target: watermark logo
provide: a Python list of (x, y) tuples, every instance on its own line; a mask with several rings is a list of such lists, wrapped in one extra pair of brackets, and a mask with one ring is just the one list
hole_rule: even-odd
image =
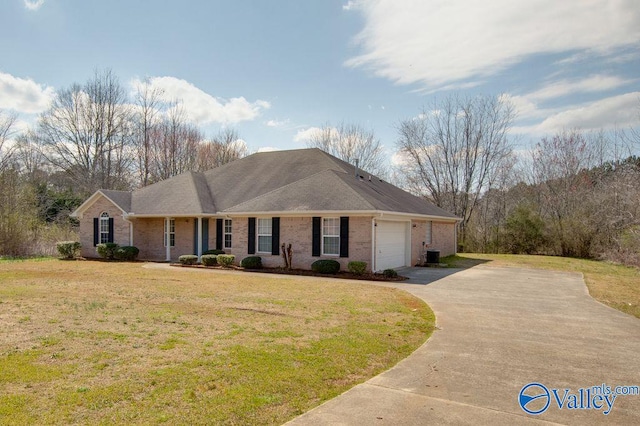
[(519, 404), (523, 411), (529, 414), (536, 415), (544, 413), (552, 404), (557, 406), (558, 409), (579, 410), (596, 410), (601, 411), (604, 415), (608, 415), (611, 411), (618, 396), (635, 395), (640, 395), (640, 386), (617, 386), (613, 387), (605, 384), (583, 388), (581, 388), (574, 392), (570, 389), (561, 389), (549, 388), (540, 383), (533, 382), (524, 386), (520, 391), (518, 399)]
[(543, 384), (533, 382), (526, 385), (521, 389), (519, 396), (519, 403), (521, 407), (527, 414), (537, 415), (543, 413), (548, 409), (551, 401), (551, 395), (548, 389)]

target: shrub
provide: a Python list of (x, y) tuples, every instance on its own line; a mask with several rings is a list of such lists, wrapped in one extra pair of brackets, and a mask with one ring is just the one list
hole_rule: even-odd
[(235, 256), (233, 255), (221, 254), (223, 255), (218, 255), (217, 258), (218, 263), (224, 267), (228, 267), (232, 265), (235, 259)]
[(361, 261), (352, 261), (348, 263), (347, 267), (348, 271), (356, 275), (362, 275), (366, 272), (367, 266), (367, 262)]
[(96, 249), (98, 255), (107, 260), (115, 260), (115, 253), (119, 246), (118, 244), (114, 243), (104, 243), (96, 245)]
[(201, 258), (201, 261), (203, 265), (208, 266), (213, 266), (217, 265), (217, 255), (213, 254), (203, 254)]
[(225, 254), (225, 251), (223, 250), (214, 249), (210, 250), (206, 250), (203, 254), (204, 255), (216, 255)]
[(123, 246), (116, 249), (114, 255), (116, 260), (130, 261), (134, 261), (137, 257), (139, 253), (139, 249), (134, 246)]
[(81, 246), (81, 242), (71, 241), (61, 241), (56, 244), (58, 252), (63, 258), (67, 259), (71, 259), (75, 258), (80, 250)]
[(340, 269), (340, 264), (338, 261), (329, 259), (321, 259), (323, 260), (318, 260), (312, 263), (311, 267), (312, 271), (324, 274), (336, 274)]
[(198, 261), (198, 256), (196, 255), (183, 255), (179, 256), (179, 262), (184, 265), (196, 265)]
[(398, 273), (393, 269), (385, 269), (383, 272), (383, 276), (386, 278), (394, 278), (398, 277)]
[(261, 257), (257, 256), (250, 256), (243, 259), (242, 260), (240, 264), (243, 268), (252, 269), (261, 269), (263, 265), (262, 266), (262, 261)]

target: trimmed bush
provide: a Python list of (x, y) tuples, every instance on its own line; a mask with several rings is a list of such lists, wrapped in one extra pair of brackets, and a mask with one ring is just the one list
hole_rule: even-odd
[(137, 257), (139, 253), (139, 249), (134, 246), (123, 246), (116, 249), (114, 255), (116, 260), (129, 261), (134, 261)]
[(78, 254), (81, 248), (81, 243), (74, 241), (61, 241), (56, 244), (57, 249), (59, 253), (63, 258), (68, 259), (74, 259)]
[(210, 250), (206, 250), (203, 254), (204, 255), (216, 255), (225, 254), (225, 251), (223, 250), (214, 249)]
[(202, 264), (206, 266), (215, 266), (218, 264), (217, 261), (217, 255), (213, 254), (206, 254), (202, 255), (201, 260)]
[(386, 278), (396, 278), (398, 277), (398, 273), (393, 269), (385, 269), (383, 272), (383, 276)]
[(222, 254), (217, 256), (217, 261), (221, 266), (226, 267), (230, 267), (233, 263), (235, 259), (235, 256), (233, 255)]
[(198, 256), (196, 255), (183, 255), (179, 256), (179, 262), (184, 265), (196, 265), (198, 262)]
[(323, 274), (336, 274), (340, 269), (340, 264), (338, 261), (329, 259), (321, 259), (323, 260), (318, 260), (312, 263), (311, 267), (312, 271)]
[(348, 271), (356, 275), (362, 275), (366, 272), (367, 266), (367, 262), (361, 261), (350, 261), (347, 266)]
[(240, 264), (243, 268), (252, 269), (261, 269), (263, 266), (261, 257), (257, 256), (250, 256), (243, 259), (242, 260)]
[(96, 248), (98, 255), (107, 260), (114, 260), (116, 251), (119, 247), (119, 245), (115, 243), (103, 243), (97, 245)]

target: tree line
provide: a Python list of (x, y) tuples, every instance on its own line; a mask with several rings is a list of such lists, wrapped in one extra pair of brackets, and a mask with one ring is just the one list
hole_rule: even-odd
[(36, 125), (20, 134), (16, 130), (17, 115), (0, 111), (0, 255), (19, 256), (39, 254), (51, 254), (56, 240), (75, 238), (75, 224), (68, 216), (81, 202), (98, 189), (128, 190), (144, 186), (190, 170), (203, 171), (247, 155), (247, 147), (234, 129), (227, 128), (207, 139), (201, 130), (189, 120), (177, 100), (166, 102), (162, 92), (144, 81), (130, 96), (111, 70), (98, 71), (84, 84), (75, 83), (56, 92), (49, 108), (40, 115)]
[(640, 145), (640, 134), (632, 129), (609, 132), (583, 132), (578, 129), (564, 130), (550, 136), (543, 137), (528, 151), (516, 152), (509, 134), (515, 115), (512, 105), (502, 97), (483, 96), (470, 98), (451, 96), (433, 106), (418, 116), (401, 122), (398, 127), (399, 136), (397, 147), (404, 157), (396, 176), (402, 186), (460, 217), (458, 251), (476, 252), (541, 254), (604, 259), (640, 266), (640, 159), (636, 156)]
[[(355, 124), (325, 125), (306, 139), (307, 147), (317, 147), (352, 164), (359, 159), (359, 167), (430, 201), (459, 217), (458, 239), (460, 252), (534, 253), (609, 259), (640, 266), (640, 165), (637, 155), (640, 144), (640, 136), (636, 131), (584, 132), (574, 128), (543, 137), (529, 150), (517, 152), (510, 132), (517, 113), (504, 96), (465, 97), (453, 95), (435, 102), (416, 116), (398, 122), (395, 148), (401, 160), (391, 167), (383, 145), (373, 132)], [(207, 139), (176, 101), (167, 102), (161, 91), (142, 81), (130, 96), (110, 70), (95, 73), (87, 82), (58, 90), (49, 108), (41, 114), (36, 125), (16, 136), (16, 116), (0, 112), (0, 255), (51, 254), (54, 240), (75, 239), (75, 225), (67, 215), (97, 189), (131, 190), (192, 170), (205, 171), (249, 154), (235, 129), (226, 129)]]

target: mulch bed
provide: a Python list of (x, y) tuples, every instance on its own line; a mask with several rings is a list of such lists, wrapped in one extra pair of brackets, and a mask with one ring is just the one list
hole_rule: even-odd
[(190, 265), (185, 265), (177, 263), (172, 263), (170, 266), (208, 269), (230, 270), (234, 270), (250, 272), (282, 274), (289, 275), (308, 276), (356, 280), (379, 281), (388, 281), (395, 282), (405, 280), (409, 278), (400, 275), (394, 278), (388, 278), (381, 274), (371, 273), (366, 273), (361, 275), (357, 275), (349, 272), (339, 272), (336, 274), (321, 274), (310, 270), (294, 269), (274, 268), (248, 269), (237, 266), (226, 267), (218, 266)]

